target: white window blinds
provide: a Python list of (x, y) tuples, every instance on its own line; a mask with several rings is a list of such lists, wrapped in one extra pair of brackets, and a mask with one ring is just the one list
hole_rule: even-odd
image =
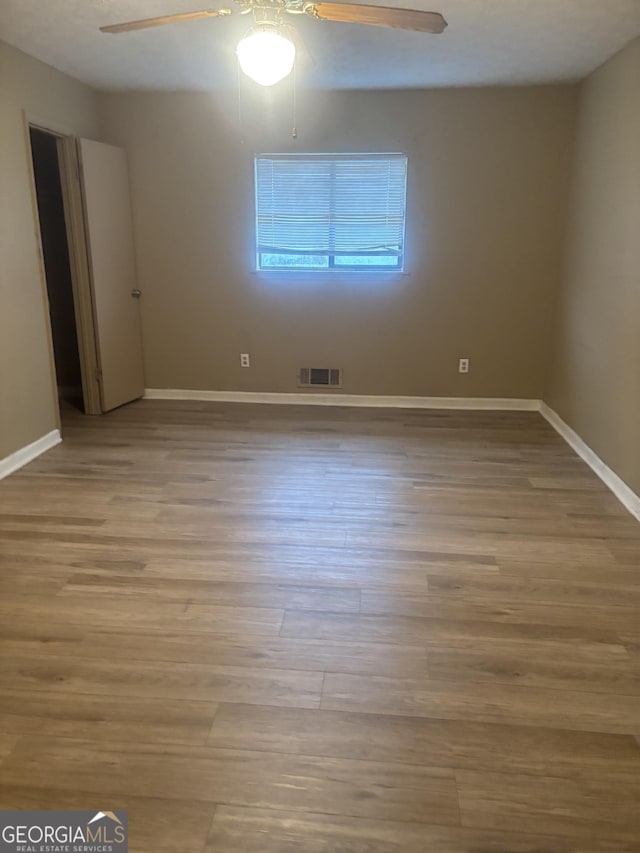
[(257, 156), (255, 163), (257, 256), (259, 269), (295, 268), (324, 269), (332, 267), (403, 269), (407, 160), (404, 154), (340, 155), (265, 155)]

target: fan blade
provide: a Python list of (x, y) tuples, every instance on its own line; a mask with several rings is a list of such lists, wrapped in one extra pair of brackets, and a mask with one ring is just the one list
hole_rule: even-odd
[(365, 24), (418, 31), (434, 34), (441, 34), (448, 25), (441, 13), (380, 6), (321, 1), (305, 4), (304, 11), (311, 15), (320, 19), (340, 22)]
[(192, 20), (230, 15), (231, 9), (220, 9), (218, 10), (208, 10), (150, 18), (118, 24), (100, 27), (100, 31), (106, 33), (119, 33), (148, 28)]

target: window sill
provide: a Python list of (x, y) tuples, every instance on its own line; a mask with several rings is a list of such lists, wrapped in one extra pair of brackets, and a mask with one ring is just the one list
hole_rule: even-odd
[(298, 277), (305, 278), (310, 277), (314, 278), (324, 276), (331, 278), (337, 277), (344, 278), (381, 277), (386, 278), (400, 278), (410, 276), (409, 272), (405, 271), (377, 269), (375, 270), (351, 270), (330, 268), (332, 269), (321, 269), (313, 270), (293, 269), (271, 270), (254, 269), (250, 270), (250, 274), (259, 277), (271, 278), (284, 276), (288, 278)]

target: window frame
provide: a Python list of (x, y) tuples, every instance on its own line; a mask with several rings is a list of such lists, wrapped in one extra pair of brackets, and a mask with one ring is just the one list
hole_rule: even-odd
[[(351, 276), (366, 273), (373, 275), (406, 275), (406, 229), (409, 159), (407, 153), (397, 151), (393, 152), (265, 152), (254, 155), (254, 271), (260, 275), (271, 275), (285, 273), (292, 275), (321, 274), (337, 275), (344, 274)], [(383, 161), (397, 158), (404, 160), (404, 181), (402, 186), (404, 199), (400, 249), (399, 255), (390, 252), (378, 256), (384, 258), (397, 258), (397, 264), (336, 264), (336, 258), (345, 257), (355, 258), (359, 255), (369, 258), (375, 257), (377, 253), (356, 250), (345, 253), (318, 250), (314, 252), (291, 250), (272, 253), (261, 251), (258, 242), (259, 190), (258, 164), (261, 159), (274, 159), (293, 160), (297, 158), (311, 161), (316, 158), (334, 164), (338, 161), (379, 160)], [(267, 254), (298, 255), (307, 257), (315, 255), (327, 259), (327, 266), (263, 266), (260, 257)], [(332, 169), (332, 179), (336, 169)]]

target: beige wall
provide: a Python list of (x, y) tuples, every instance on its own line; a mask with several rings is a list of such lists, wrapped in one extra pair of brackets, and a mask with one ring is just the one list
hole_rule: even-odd
[[(277, 92), (265, 91), (259, 102), (242, 101), (244, 143), (237, 128), (238, 97), (197, 94), (105, 95), (101, 100), (106, 141), (124, 145), (129, 153), (142, 306), (147, 386), (161, 388), (294, 391), (298, 366), (343, 366), (345, 393), (374, 394), (541, 397), (546, 369), (553, 295), (558, 284), (577, 93), (574, 87), (539, 88), (413, 92), (300, 93), (297, 142), (291, 142), (291, 94), (279, 105)], [(385, 278), (253, 274), (253, 153), (284, 150), (317, 151), (405, 151), (409, 156), (406, 276)], [(460, 356), (472, 359), (468, 377), (456, 373)], [(239, 368), (239, 352), (250, 352), (252, 368)]]
[(636, 493), (640, 492), (640, 49), (639, 39), (590, 77), (581, 89), (580, 114), (564, 277), (557, 304), (554, 351), (546, 398), (551, 406)]
[(41, 279), (39, 247), (35, 223), (29, 159), (23, 110), (76, 134), (95, 136), (98, 129), (96, 96), (90, 89), (28, 56), (0, 42), (0, 460), (55, 428), (57, 407), (52, 388), (47, 310)]

